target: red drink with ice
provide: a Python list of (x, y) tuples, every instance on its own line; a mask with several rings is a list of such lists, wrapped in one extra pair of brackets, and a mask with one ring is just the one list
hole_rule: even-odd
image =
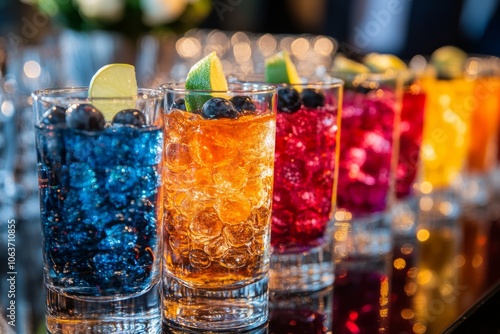
[(295, 89), (290, 86), (278, 89), (278, 105), (272, 220), (272, 230), (271, 243), (274, 248), (275, 253), (298, 253), (321, 245), (325, 232), (327, 228), (335, 197), (336, 159), (339, 111), (337, 107), (338, 101), (338, 88), (333, 95), (328, 89), (308, 88), (301, 88)]
[(421, 89), (419, 85), (414, 83), (407, 87), (403, 95), (400, 129), (400, 144), (397, 172), (396, 189), (397, 199), (402, 199), (411, 194), (412, 187), (416, 179), (417, 175), (423, 127), (425, 103), (425, 94)]

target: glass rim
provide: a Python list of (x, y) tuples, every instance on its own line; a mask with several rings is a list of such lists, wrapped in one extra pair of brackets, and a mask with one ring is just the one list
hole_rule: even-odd
[(68, 99), (76, 101), (90, 101), (94, 100), (111, 101), (126, 101), (135, 100), (133, 101), (161, 98), (164, 94), (159, 89), (145, 88), (140, 87), (136, 95), (129, 97), (100, 97), (78, 96), (66, 95), (70, 93), (88, 92), (89, 86), (78, 86), (76, 87), (54, 88), (39, 89), (32, 92), (31, 95), (34, 100), (39, 100), (43, 102), (51, 102), (55, 100), (61, 100)]
[[(314, 80), (309, 82), (291, 83), (269, 83), (265, 82), (265, 74), (261, 73), (243, 74), (233, 73), (228, 76), (232, 79), (231, 83), (259, 83), (271, 85), (274, 85), (278, 87), (285, 86), (299, 86), (305, 88), (315, 86), (327, 86), (330, 88), (335, 88), (343, 86), (345, 82), (342, 78), (331, 76), (324, 77), (320, 76), (314, 76)], [(246, 75), (249, 79), (244, 79)]]
[(388, 70), (384, 72), (378, 73), (375, 72), (357, 73), (344, 72), (332, 70), (327, 72), (327, 75), (335, 78), (339, 77), (343, 80), (350, 81), (357, 78), (363, 78), (368, 80), (377, 81), (392, 80), (396, 80), (400, 78), (401, 74), (412, 72), (406, 68), (405, 70)]
[(223, 94), (233, 93), (244, 94), (260, 94), (273, 93), (277, 90), (277, 86), (273, 84), (258, 82), (228, 82), (228, 86), (231, 85), (235, 85), (254, 84), (259, 86), (261, 88), (250, 90), (238, 89), (234, 89), (222, 90), (207, 90), (185, 89), (185, 82), (170, 82), (159, 85), (159, 91), (173, 92), (181, 94), (191, 93), (208, 94), (216, 93)]

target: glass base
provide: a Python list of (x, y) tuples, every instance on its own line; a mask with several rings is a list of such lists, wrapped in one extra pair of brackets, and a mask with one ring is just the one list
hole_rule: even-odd
[(189, 287), (179, 280), (169, 275), (165, 275), (163, 285), (163, 326), (170, 328), (184, 328), (196, 330), (221, 332), (226, 331), (237, 331), (250, 330), (259, 327), (268, 322), (268, 311), (269, 297), (267, 276), (251, 284), (241, 287), (235, 287), (216, 290), (211, 290)]
[(79, 299), (58, 293), (46, 287), (46, 324), (47, 332), (51, 334), (74, 333), (127, 333), (156, 334), (161, 333), (161, 321), (159, 289), (157, 284), (145, 293), (130, 298), (113, 301), (108, 298), (93, 298)]
[(394, 238), (403, 237), (410, 237), (415, 236), (417, 223), (419, 220), (419, 196), (411, 195), (404, 198), (399, 199), (394, 205), (391, 210), (389, 214), (389, 219), (391, 223), (392, 232)]
[(387, 255), (392, 249), (392, 244), (391, 215), (387, 213), (378, 213), (343, 221), (337, 220), (334, 225), (334, 257), (336, 262), (340, 259), (348, 259), (376, 257)]
[(331, 236), (329, 232), (323, 243), (319, 246), (303, 252), (282, 254), (278, 253), (272, 253), (271, 258), (269, 276), (269, 286), (271, 291), (276, 292), (285, 292), (289, 293), (308, 292), (320, 290), (334, 284), (334, 273), (333, 246)]

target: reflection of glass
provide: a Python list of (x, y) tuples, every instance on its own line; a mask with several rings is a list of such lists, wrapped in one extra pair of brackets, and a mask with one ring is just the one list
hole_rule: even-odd
[(282, 295), (280, 294), (272, 294), (270, 302), (270, 313), (269, 332), (275, 334), (300, 334), (309, 333), (313, 334), (327, 333), (331, 328), (333, 298), (333, 288), (329, 287), (319, 291), (309, 293), (289, 294)]
[(42, 90), (33, 93), (41, 211), (45, 273), (47, 329), (52, 333), (88, 331), (96, 332), (133, 331), (145, 330), (155, 332), (159, 330), (160, 315), (157, 285), (159, 281), (160, 242), (158, 226), (160, 215), (158, 202), (161, 197), (158, 189), (160, 182), (159, 164), (162, 158), (163, 138), (159, 108), (161, 97), (157, 91), (141, 89), (134, 99), (110, 99), (100, 101), (99, 105), (121, 104), (132, 105), (145, 116), (145, 126), (137, 127), (108, 124), (96, 127), (97, 121), (93, 122), (94, 131), (71, 125), (70, 119), (79, 124), (87, 119), (76, 111), (97, 100), (89, 101), (87, 89), (76, 89)]
[(388, 327), (389, 297), (389, 270), (388, 263), (389, 257), (385, 256), (377, 258), (372, 258), (364, 262), (344, 260), (336, 264), (336, 278), (333, 296), (333, 319), (332, 332), (341, 334), (362, 333), (383, 333), (387, 331)]
[[(164, 168), (165, 209), (164, 228), (164, 320), (167, 325), (216, 330), (235, 330), (256, 327), (268, 320), (268, 282), (270, 222), (276, 123), (275, 86), (251, 84), (230, 84), (228, 92), (193, 91), (185, 90), (183, 84), (168, 84), (161, 87), (166, 91), (165, 116), (166, 157)], [(214, 119), (202, 118), (200, 109), (190, 112), (183, 111), (179, 103), (179, 99), (193, 102), (209, 100), (215, 94), (228, 97), (243, 96), (251, 99), (254, 107), (234, 116)]]
[[(390, 306), (389, 310), (390, 326), (391, 333), (412, 333), (415, 320), (415, 313), (414, 300), (417, 287), (417, 279), (418, 269), (417, 265), (418, 257), (417, 241), (415, 233), (409, 233), (403, 234), (397, 233), (394, 237), (394, 241), (391, 258), (390, 287)], [(416, 215), (412, 215), (415, 211), (406, 212), (406, 217), (399, 217), (401, 222), (405, 221), (408, 224), (415, 225), (418, 218)]]
[(460, 314), (458, 306), (460, 296), (468, 287), (459, 283), (458, 268), (463, 265), (463, 258), (457, 256), (460, 239), (460, 229), (455, 219), (430, 222), (426, 221), (420, 225), (417, 231), (418, 247), (419, 251), (418, 260), (417, 288), (414, 299), (415, 321), (414, 328), (422, 332), (439, 333)]
[[(330, 82), (283, 86), (278, 89), (278, 94), (291, 88), (301, 93), (302, 99), (301, 105), (293, 112), (288, 111), (284, 105), (282, 110), (278, 104), (272, 224), (271, 244), (273, 248), (270, 276), (270, 288), (274, 291), (308, 291), (321, 289), (333, 283), (333, 262), (331, 256), (332, 247), (331, 232), (331, 218), (335, 204), (336, 183), (338, 161), (341, 93), (342, 82), (337, 79)], [(309, 105), (308, 94), (323, 99), (321, 103)]]

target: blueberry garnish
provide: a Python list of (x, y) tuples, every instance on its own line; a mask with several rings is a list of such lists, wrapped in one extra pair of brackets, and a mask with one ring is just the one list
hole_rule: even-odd
[(202, 111), (202, 117), (206, 119), (212, 119), (227, 118), (234, 119), (238, 117), (238, 112), (232, 102), (223, 98), (219, 98), (215, 97), (217, 98), (212, 98), (203, 104)]
[(185, 100), (182, 98), (177, 98), (173, 103), (171, 107), (171, 109), (178, 109), (183, 111), (187, 111), (186, 110)]
[(282, 87), (278, 89), (278, 112), (287, 113), (293, 113), (299, 110), (301, 106), (301, 101), (299, 93), (294, 88), (290, 87)]
[(301, 96), (302, 102), (305, 107), (312, 108), (316, 108), (324, 106), (325, 102), (325, 97), (323, 93), (319, 90), (311, 88), (306, 88), (302, 91)]
[(247, 96), (237, 95), (238, 96), (233, 96), (230, 100), (233, 104), (238, 112), (251, 112), (255, 111), (256, 108), (254, 103), (251, 97)]
[(82, 130), (96, 131), (103, 130), (105, 125), (105, 121), (104, 117), (100, 111), (96, 109), (93, 105), (87, 104), (76, 104), (68, 108), (66, 118), (66, 125), (70, 128)]
[(42, 121), (41, 119), (42, 124), (47, 125), (53, 125), (64, 124), (66, 115), (65, 111), (67, 111), (65, 109), (59, 106), (54, 106), (47, 110), (46, 110), (42, 117)]
[(374, 90), (374, 89), (367, 86), (361, 85), (355, 87), (356, 92), (366, 95), (367, 94)]
[(115, 115), (112, 121), (112, 124), (130, 125), (136, 127), (141, 127), (145, 125), (146, 123), (146, 119), (143, 113), (140, 111), (136, 109), (128, 109), (120, 111), (116, 114)]

